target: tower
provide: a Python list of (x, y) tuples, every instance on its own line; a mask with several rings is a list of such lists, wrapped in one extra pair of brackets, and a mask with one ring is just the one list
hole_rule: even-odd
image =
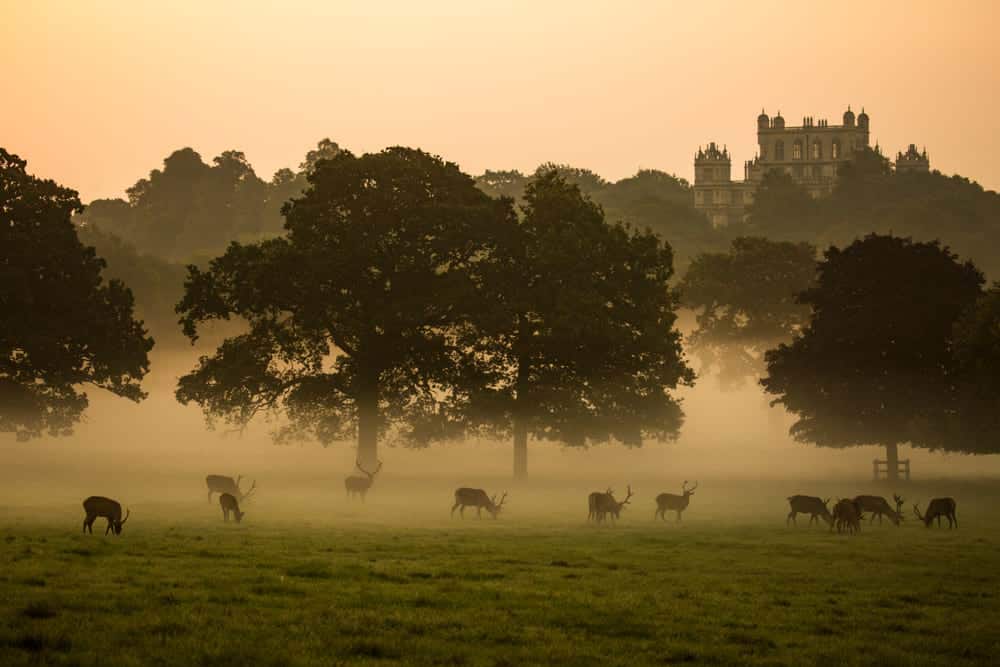
[(925, 148), (921, 153), (917, 150), (915, 144), (910, 144), (905, 153), (898, 152), (895, 164), (897, 172), (902, 173), (928, 173), (930, 169), (929, 166), (929, 158)]

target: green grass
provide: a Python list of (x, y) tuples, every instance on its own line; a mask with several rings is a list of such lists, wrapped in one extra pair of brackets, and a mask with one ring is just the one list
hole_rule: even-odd
[[(77, 507), (0, 507), (0, 665), (236, 665), (423, 664), (468, 665), (588, 664), (945, 665), (995, 664), (1000, 650), (1000, 533), (994, 484), (958, 486), (960, 530), (929, 530), (911, 520), (900, 528), (867, 526), (858, 537), (839, 536), (818, 528), (785, 528), (784, 496), (798, 488), (726, 488), (703, 483), (682, 524), (653, 522), (651, 494), (638, 496), (617, 527), (586, 525), (586, 500), (575, 491), (552, 495), (531, 488), (512, 491), (510, 511), (501, 520), (448, 519), (449, 500), (408, 508), (404, 496), (373, 495), (363, 509), (331, 493), (326, 508), (295, 515), (296, 499), (257, 498), (242, 525), (222, 524), (219, 508), (195, 500), (137, 506), (121, 537), (104, 537), (100, 519), (92, 536), (79, 533), (83, 511)], [(930, 488), (907, 491), (926, 498)]]

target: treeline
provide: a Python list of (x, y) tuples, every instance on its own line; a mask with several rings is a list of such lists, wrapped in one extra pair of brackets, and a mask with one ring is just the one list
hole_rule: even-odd
[[(677, 437), (684, 415), (673, 391), (694, 382), (675, 322), (682, 303), (696, 312), (698, 326), (688, 343), (704, 360), (703, 375), (716, 369), (728, 383), (754, 378), (798, 419), (791, 432), (798, 440), (833, 447), (883, 443), (892, 463), (899, 444), (972, 453), (997, 452), (995, 433), (1000, 407), (1000, 285), (989, 288), (981, 270), (940, 243), (873, 232), (818, 254), (813, 244), (739, 235), (726, 250), (696, 254), (675, 289), (673, 247), (652, 231), (613, 222), (584, 187), (611, 199), (619, 184), (604, 184), (591, 173), (549, 164), (520, 187), (515, 173), (504, 176), (505, 196), (493, 197), (454, 164), (414, 149), (393, 148), (359, 157), (343, 150), (303, 166), (304, 190), (282, 207), (284, 233), (229, 244), (207, 263), (189, 265), (176, 309), (184, 336), (194, 342), (209, 322), (243, 322), (177, 383), (176, 400), (198, 405), (208, 418), (243, 427), (262, 413), (276, 416), (276, 438), (333, 441), (355, 438), (362, 463), (374, 466), (380, 440), (397, 438), (418, 445), (481, 430), (513, 438), (516, 473), (526, 473), (528, 438), (579, 446), (612, 440), (628, 445)], [(25, 161), (0, 149), (0, 430), (25, 438), (69, 433), (87, 407), (86, 383), (138, 401), (154, 341), (140, 320), (127, 280), (168, 298), (146, 303), (152, 309), (170, 307), (177, 266), (138, 252), (88, 219), (81, 229), (70, 220), (83, 209), (74, 191), (27, 174)], [(927, 206), (946, 207), (949, 192), (970, 204), (954, 219), (989, 215), (996, 195), (964, 182), (933, 175), (893, 174), (877, 153), (865, 153), (846, 170), (833, 198), (814, 202), (785, 178), (770, 174), (746, 223), (729, 232), (779, 225), (784, 214), (806, 215), (829, 231), (841, 212), (828, 209), (851, 191), (870, 196), (864, 214), (883, 204), (888, 217), (923, 182)], [(100, 244), (118, 267), (109, 266), (87, 242)]]

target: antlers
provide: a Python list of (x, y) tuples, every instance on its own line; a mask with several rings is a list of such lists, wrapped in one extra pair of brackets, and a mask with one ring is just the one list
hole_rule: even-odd
[(627, 495), (625, 499), (621, 502), (618, 504), (622, 506), (629, 503), (629, 499), (633, 496), (630, 485), (628, 485), (627, 488)]
[(250, 488), (245, 494), (241, 493), (241, 500), (246, 500), (255, 489), (256, 485), (256, 480), (254, 480)]
[(924, 519), (919, 510), (919, 503), (915, 504), (914, 504), (913, 508), (917, 518), (923, 521)]
[(501, 497), (499, 504), (495, 502), (495, 498), (496, 496), (495, 495), (493, 499), (494, 501), (494, 506), (498, 511), (503, 504), (507, 496), (507, 492), (505, 491)]
[(130, 515), (130, 509), (128, 509), (127, 508), (125, 517), (121, 520), (120, 525), (124, 525), (124, 524), (128, 519)]
[(359, 460), (357, 460), (356, 465), (357, 469), (366, 475), (370, 478), (372, 478), (381, 470), (383, 463), (380, 461), (376, 462), (378, 463), (377, 467), (374, 472), (369, 472), (363, 468)]

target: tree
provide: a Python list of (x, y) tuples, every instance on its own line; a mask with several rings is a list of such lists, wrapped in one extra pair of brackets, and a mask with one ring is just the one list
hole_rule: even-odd
[(694, 379), (683, 360), (679, 335), (674, 328), (676, 300), (667, 283), (672, 274), (672, 250), (651, 233), (633, 233), (620, 225), (608, 225), (600, 208), (554, 170), (540, 175), (527, 186), (522, 219), (514, 234), (503, 238), (495, 261), (480, 265), (483, 308), (468, 331), (463, 344), (476, 352), (464, 359), (476, 368), (462, 371), (478, 379), (460, 384), (470, 390), (458, 397), (464, 404), (457, 410), (471, 422), (514, 436), (514, 476), (526, 476), (528, 435), (575, 445), (614, 438), (631, 445), (639, 445), (643, 434), (674, 438), (682, 420), (681, 409), (668, 391)]
[(186, 334), (195, 340), (199, 323), (214, 319), (244, 318), (249, 331), (225, 340), (212, 356), (203, 357), (195, 370), (180, 379), (176, 394), (180, 403), (198, 403), (210, 420), (219, 418), (242, 427), (261, 411), (284, 417), (278, 438), (313, 437), (325, 443), (357, 433), (359, 460), (370, 469), (376, 464), (378, 438), (390, 425), (411, 424), (401, 437), (423, 442), (431, 437), (442, 395), (448, 391), (457, 350), (451, 329), (478, 305), (472, 298), (472, 267), (490, 254), (489, 239), (514, 222), (510, 201), (489, 199), (457, 166), (414, 149), (395, 148), (359, 157), (343, 150), (308, 173), (309, 190), (285, 206), (286, 236), (247, 245), (233, 244), (204, 271), (190, 266), (185, 295), (178, 307)]
[(754, 237), (741, 237), (734, 240), (729, 253), (702, 253), (693, 260), (679, 287), (683, 304), (697, 312), (697, 328), (689, 338), (692, 348), (700, 355), (704, 367), (717, 367), (722, 387), (738, 387), (748, 378), (758, 379), (764, 371), (764, 351), (791, 339), (808, 320), (809, 308), (795, 297), (812, 285), (816, 272), (816, 248), (807, 243), (776, 242)]
[(820, 204), (804, 189), (795, 182), (790, 174), (777, 170), (771, 170), (765, 174), (754, 196), (753, 202), (748, 208), (748, 220), (745, 226), (750, 234), (777, 240), (807, 240), (815, 242), (817, 234), (821, 227), (817, 222)]
[(958, 368), (960, 402), (948, 430), (948, 449), (977, 454), (989, 454), (1000, 453), (1000, 440), (997, 435), (1000, 430), (1000, 283), (996, 283), (966, 310), (955, 325), (952, 349)]
[(936, 242), (920, 243), (892, 236), (870, 235), (844, 249), (830, 248), (819, 265), (817, 283), (799, 298), (812, 309), (811, 319), (799, 337), (766, 353), (768, 376), (761, 381), (767, 392), (799, 418), (791, 430), (795, 439), (833, 448), (878, 443), (886, 447), (890, 475), (895, 479), (899, 443), (933, 449), (946, 446), (941, 427), (956, 407), (956, 373), (949, 347), (955, 321), (979, 296), (984, 276), (970, 263), (960, 263), (955, 255)]
[(528, 177), (516, 170), (488, 170), (476, 178), (477, 186), (492, 197), (507, 197), (515, 201), (520, 201), (524, 194), (525, 187), (529, 181)]
[(89, 384), (137, 402), (146, 397), (139, 384), (149, 368), (148, 353), (154, 342), (147, 336), (142, 323), (134, 319), (132, 294), (119, 280), (103, 281), (104, 261), (79, 241), (70, 216), (83, 209), (76, 192), (26, 173), (26, 162), (0, 147), (0, 432), (13, 433), (23, 441), (47, 432), (53, 436), (70, 434), (88, 406), (88, 397), (80, 387)]
[(183, 293), (183, 286), (186, 270), (184, 265), (167, 261), (155, 256), (138, 252), (134, 246), (91, 223), (77, 228), (77, 232), (81, 242), (88, 246), (93, 246), (106, 265), (102, 273), (107, 278), (117, 279), (128, 285), (135, 298), (135, 312), (156, 340), (158, 348), (179, 346), (186, 341), (177, 326), (177, 318), (174, 308)]

